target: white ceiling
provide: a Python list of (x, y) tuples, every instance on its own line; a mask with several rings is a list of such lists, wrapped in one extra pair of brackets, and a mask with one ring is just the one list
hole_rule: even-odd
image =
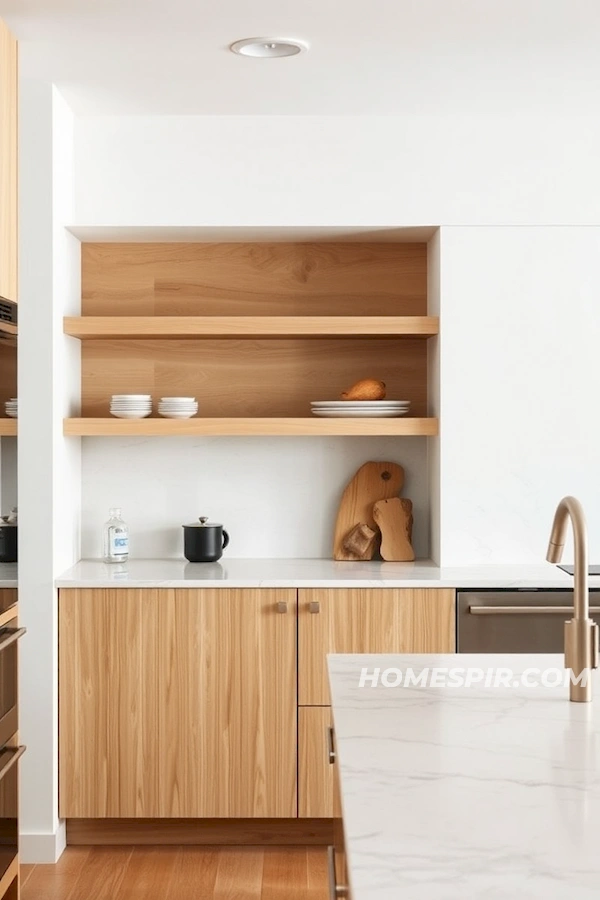
[[(597, 114), (600, 103), (600, 0), (293, 0), (47, 0), (0, 0), (0, 13), (22, 42), (22, 72), (54, 81), (78, 114), (333, 114), (526, 113), (552, 111)], [(256, 59), (237, 57), (226, 50), (230, 41), (254, 35), (299, 37), (311, 43), (311, 52), (287, 59)]]

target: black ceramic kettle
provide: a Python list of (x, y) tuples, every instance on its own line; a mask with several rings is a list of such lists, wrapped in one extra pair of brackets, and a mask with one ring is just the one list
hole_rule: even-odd
[(229, 544), (229, 535), (221, 524), (209, 523), (207, 517), (200, 517), (199, 522), (183, 526), (184, 534), (184, 555), (189, 562), (214, 562), (220, 559), (224, 550)]

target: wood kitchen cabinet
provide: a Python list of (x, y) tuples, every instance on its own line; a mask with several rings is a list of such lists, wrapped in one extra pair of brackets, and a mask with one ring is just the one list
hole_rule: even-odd
[(299, 591), (299, 705), (326, 705), (330, 703), (326, 664), (327, 653), (452, 653), (455, 649), (455, 592), (451, 589), (385, 589), (312, 589)]
[(455, 591), (446, 589), (386, 589), (322, 589), (300, 590), (298, 604), (299, 704), (299, 762), (298, 766), (299, 816), (308, 818), (331, 817), (334, 813), (334, 783), (333, 768), (329, 763), (328, 734), (331, 718), (326, 659), (327, 653), (452, 653), (455, 649)]
[(16, 302), (18, 298), (18, 62), (17, 53), (17, 42), (2, 20), (0, 20), (0, 297)]
[(296, 592), (292, 590), (147, 590), (141, 589), (61, 589), (59, 605), (60, 711), (60, 815), (67, 818), (124, 817), (293, 817), (297, 815), (296, 794)]

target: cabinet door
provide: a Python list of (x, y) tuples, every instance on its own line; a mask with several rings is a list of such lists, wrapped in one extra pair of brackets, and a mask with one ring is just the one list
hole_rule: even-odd
[(60, 814), (64, 817), (286, 817), (296, 816), (296, 625), (294, 591), (227, 590), (116, 590), (62, 590), (60, 594), (59, 645), (60, 726)]
[(299, 804), (298, 813), (300, 817), (312, 818), (333, 817), (333, 766), (329, 756), (329, 747), (331, 720), (331, 711), (329, 707), (316, 706), (314, 707), (300, 707), (298, 711), (299, 748), (298, 761), (298, 788)]
[(17, 79), (17, 43), (5, 24), (0, 19), (0, 297), (17, 302), (18, 274), (18, 179), (17, 160), (18, 156), (17, 127), (18, 84)]
[(326, 705), (330, 703), (326, 666), (326, 654), (331, 653), (450, 653), (455, 651), (455, 591), (446, 589), (317, 589), (299, 591), (299, 704), (304, 705)]

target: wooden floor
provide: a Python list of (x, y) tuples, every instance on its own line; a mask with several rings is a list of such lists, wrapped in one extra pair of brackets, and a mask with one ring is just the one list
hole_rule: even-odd
[(326, 850), (320, 847), (288, 848), (148, 847), (99, 847), (69, 847), (56, 865), (22, 866), (21, 900), (281, 900), (328, 900)]

